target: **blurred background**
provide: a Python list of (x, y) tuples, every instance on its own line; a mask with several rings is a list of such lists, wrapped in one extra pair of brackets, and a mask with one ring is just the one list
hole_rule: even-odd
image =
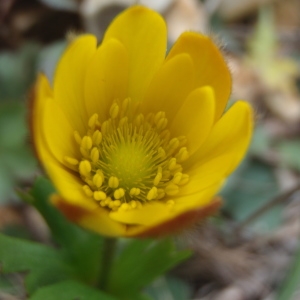
[[(299, 247), (300, 225), (300, 22), (300, 0), (294, 0), (114, 0), (0, 0), (0, 230), (6, 234), (43, 242), (47, 242), (49, 238), (47, 229), (40, 217), (32, 208), (22, 202), (18, 196), (18, 190), (27, 190), (41, 172), (32, 151), (28, 131), (28, 95), (38, 72), (44, 71), (51, 80), (58, 59), (66, 45), (66, 37), (71, 34), (91, 32), (97, 35), (100, 41), (107, 26), (113, 17), (125, 8), (135, 3), (140, 3), (156, 10), (164, 16), (168, 26), (170, 47), (182, 31), (193, 30), (209, 34), (224, 52), (233, 76), (233, 90), (230, 104), (239, 99), (249, 100), (255, 111), (256, 125), (255, 134), (247, 157), (237, 171), (230, 177), (221, 193), (224, 205), (219, 215), (208, 222), (182, 235), (178, 240), (194, 250), (196, 255), (172, 272), (180, 279), (174, 282), (159, 278), (149, 292), (157, 300), (175, 300), (198, 299), (211, 300), (300, 299), (300, 254)], [(11, 277), (0, 275), (0, 299), (25, 299), (21, 277)]]

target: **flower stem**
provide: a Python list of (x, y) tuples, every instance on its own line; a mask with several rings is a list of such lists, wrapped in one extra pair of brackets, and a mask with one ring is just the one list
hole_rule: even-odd
[(106, 290), (109, 282), (109, 278), (111, 273), (112, 264), (115, 256), (115, 252), (117, 243), (117, 239), (113, 238), (105, 238), (103, 247), (102, 252), (102, 261), (101, 268), (99, 276), (99, 286), (102, 290)]

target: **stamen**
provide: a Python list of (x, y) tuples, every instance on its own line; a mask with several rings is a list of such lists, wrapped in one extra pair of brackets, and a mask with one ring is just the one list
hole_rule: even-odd
[(119, 107), (117, 103), (113, 103), (113, 104), (110, 109), (110, 115), (112, 119), (113, 119), (117, 118), (119, 111)]
[(88, 177), (90, 174), (92, 167), (91, 169), (91, 165), (89, 161), (88, 160), (84, 160), (80, 162), (79, 167), (79, 171), (82, 176)]
[[(77, 168), (83, 182), (82, 187), (86, 196), (94, 199), (100, 206), (113, 211), (120, 210), (124, 211), (141, 208), (148, 201), (164, 201), (165, 197), (177, 195), (180, 187), (188, 182), (189, 176), (183, 173), (182, 162), (188, 159), (189, 155), (186, 145), (187, 141), (185, 136), (172, 137), (170, 132), (167, 128), (168, 122), (165, 112), (150, 113), (146, 115), (139, 113), (140, 108), (138, 103), (132, 103), (129, 97), (122, 102), (114, 101), (109, 110), (109, 117), (100, 125), (97, 112), (88, 119), (88, 128), (86, 133), (82, 138), (76, 130), (73, 134), (81, 154), (79, 158), (65, 155), (64, 159), (72, 171)], [(166, 204), (172, 206), (175, 201), (166, 199)]]
[(179, 191), (179, 189), (178, 185), (171, 183), (170, 183), (166, 186), (165, 190), (166, 194), (170, 196), (176, 195)]
[(113, 188), (117, 188), (119, 185), (119, 179), (117, 177), (113, 176), (112, 175), (109, 179), (108, 186), (109, 184), (109, 187)]
[(84, 136), (82, 139), (81, 143), (81, 147), (87, 150), (90, 150), (91, 149), (93, 144), (92, 139), (90, 136)]
[(107, 197), (105, 192), (101, 191), (95, 191), (94, 194), (94, 199), (99, 201), (107, 199), (105, 198)]
[(103, 178), (100, 174), (96, 173), (93, 177), (93, 182), (97, 188), (100, 188), (101, 187), (103, 182)]
[(148, 201), (155, 199), (157, 196), (157, 189), (156, 187), (152, 187), (148, 193), (146, 198), (148, 199), (146, 200), (150, 200)]
[(117, 199), (121, 199), (125, 194), (125, 192), (123, 188), (120, 188), (114, 191), (114, 198)]
[(75, 141), (80, 145), (81, 143), (81, 138), (78, 132), (76, 131), (75, 130), (73, 134), (74, 134)]
[(96, 163), (99, 159), (99, 155), (100, 157), (99, 151), (97, 147), (93, 147), (93, 150), (92, 148), (90, 156), (93, 163)]
[(88, 185), (84, 185), (83, 188), (83, 189), (85, 193), (88, 197), (92, 197), (93, 196), (93, 192)]
[(77, 159), (67, 156), (66, 157), (65, 155), (64, 160), (71, 165), (78, 165), (79, 161)]
[(93, 133), (92, 137), (92, 141), (95, 146), (99, 146), (102, 140), (102, 133), (98, 130), (97, 130)]
[(96, 114), (93, 114), (90, 118), (88, 122), (88, 126), (93, 130), (95, 129), (98, 119), (98, 114), (94, 113)]

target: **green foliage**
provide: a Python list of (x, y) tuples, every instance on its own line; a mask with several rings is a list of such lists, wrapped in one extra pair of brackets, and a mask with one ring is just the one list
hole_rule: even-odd
[(110, 279), (108, 289), (111, 293), (118, 296), (129, 297), (132, 295), (136, 294), (143, 288), (149, 284), (155, 279), (185, 259), (190, 255), (190, 251), (181, 251), (179, 252), (175, 250), (172, 240), (168, 239), (162, 240), (131, 240), (115, 261), (110, 272)]
[(284, 140), (286, 141), (282, 141), (278, 144), (277, 148), (280, 154), (282, 163), (286, 166), (290, 167), (297, 170), (298, 171), (300, 171), (300, 158), (299, 154), (300, 144), (300, 140)]
[(108, 295), (103, 292), (90, 287), (84, 285), (76, 281), (67, 280), (69, 281), (64, 281), (51, 285), (44, 287), (40, 289), (29, 298), (29, 300), (77, 300), (118, 300), (110, 295)]
[(0, 233), (0, 253), (1, 271), (5, 273), (19, 272), (23, 271), (28, 272), (25, 283), (28, 292), (31, 293), (39, 287), (45, 285), (57, 282), (75, 276), (74, 271), (63, 259), (61, 253), (43, 245), (23, 240), (21, 240), (5, 236)]
[(31, 192), (31, 194), (34, 200), (32, 203), (43, 216), (51, 230), (53, 237), (65, 251), (66, 257), (72, 265), (76, 267), (81, 279), (87, 282), (94, 283), (97, 279), (100, 266), (101, 250), (103, 239), (101, 236), (86, 231), (71, 223), (62, 216), (60, 212), (49, 203), (49, 196), (55, 192), (54, 188), (48, 180), (44, 178), (38, 178), (35, 183)]
[(300, 285), (299, 281), (300, 275), (300, 246), (299, 248), (289, 273), (282, 286), (277, 296), (276, 300), (281, 300), (296, 299), (295, 296), (299, 291)]
[(36, 162), (30, 150), (29, 146), (24, 144), (28, 135), (26, 128), (26, 124), (25, 119), (26, 119), (24, 106), (15, 102), (11, 103), (4, 103), (0, 104), (0, 203), (2, 203), (12, 196), (14, 185), (17, 179), (26, 179), (33, 175), (36, 166)]
[(183, 300), (190, 299), (192, 298), (192, 294), (191, 287), (189, 286), (184, 282), (176, 278), (171, 277), (167, 276), (162, 276), (152, 283), (146, 290), (147, 294), (149, 294), (153, 299), (158, 300), (163, 300), (167, 299), (172, 300)]
[[(225, 202), (224, 208), (236, 221), (240, 222), (244, 220), (273, 198), (274, 196), (278, 194), (278, 186), (272, 169), (267, 165), (255, 160), (246, 160), (242, 166), (233, 174), (225, 188), (222, 192)], [(252, 226), (253, 229), (261, 231), (267, 231), (279, 225), (280, 219), (280, 215), (282, 208), (281, 206), (276, 206), (256, 221)]]

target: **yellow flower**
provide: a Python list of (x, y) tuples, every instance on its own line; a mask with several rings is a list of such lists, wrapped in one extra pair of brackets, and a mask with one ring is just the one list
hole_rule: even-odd
[(152, 236), (164, 234), (179, 229), (188, 223), (213, 213), (221, 203), (214, 196), (226, 178), (242, 159), (248, 146), (252, 131), (252, 111), (248, 104), (240, 101), (223, 114), (231, 89), (231, 77), (223, 57), (210, 38), (197, 33), (187, 32), (181, 35), (166, 57), (166, 25), (159, 14), (142, 6), (134, 6), (121, 13), (108, 28), (101, 45), (97, 48), (95, 36), (89, 35), (79, 36), (69, 45), (58, 64), (52, 89), (44, 75), (40, 75), (36, 83), (32, 114), (33, 137), (38, 156), (60, 195), (52, 196), (52, 201), (68, 218), (84, 227), (108, 236)]

